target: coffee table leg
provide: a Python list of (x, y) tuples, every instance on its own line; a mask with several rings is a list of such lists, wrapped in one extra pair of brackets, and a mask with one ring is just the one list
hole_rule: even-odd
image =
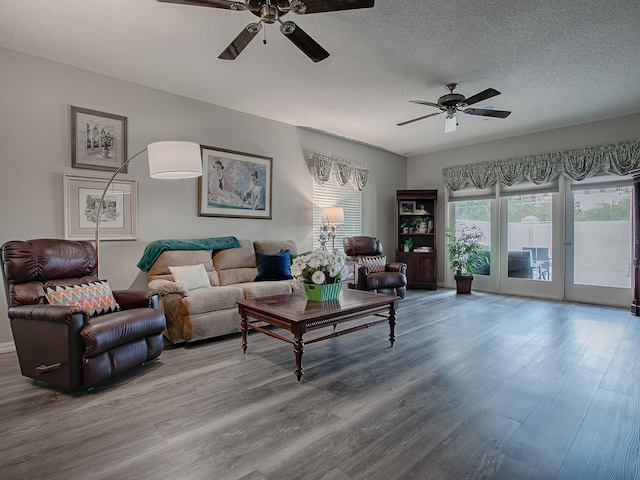
[(244, 353), (246, 353), (247, 347), (247, 335), (248, 325), (247, 327), (248, 320), (246, 315), (242, 314), (241, 317), (241, 322), (240, 327), (242, 335), (242, 343), (241, 341), (242, 348)]
[(389, 319), (390, 332), (389, 339), (392, 347), (394, 345), (395, 339), (395, 333), (396, 317), (394, 305), (390, 306)]
[(302, 355), (304, 350), (304, 344), (301, 334), (299, 337), (297, 336), (294, 337), (294, 352), (296, 360), (296, 366), (294, 370), (295, 375), (297, 376), (297, 380), (301, 382), (301, 378), (303, 371), (301, 364)]

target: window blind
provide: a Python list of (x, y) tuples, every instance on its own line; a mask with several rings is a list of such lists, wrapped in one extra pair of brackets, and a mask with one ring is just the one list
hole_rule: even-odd
[[(343, 208), (345, 223), (344, 225), (339, 225), (336, 231), (335, 247), (339, 251), (343, 251), (343, 244), (342, 239), (345, 237), (362, 235), (362, 193), (349, 186), (340, 187), (329, 184), (320, 185), (313, 181), (313, 249), (320, 249), (319, 235), (322, 222), (322, 209), (326, 207), (338, 206)], [(331, 240), (326, 243), (327, 250), (331, 250)]]

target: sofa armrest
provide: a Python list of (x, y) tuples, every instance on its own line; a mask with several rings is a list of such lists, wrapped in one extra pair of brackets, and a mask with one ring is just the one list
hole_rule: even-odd
[(406, 275), (407, 266), (405, 263), (399, 262), (392, 262), (394, 263), (390, 263), (385, 266), (385, 271), (390, 272), (398, 272), (403, 274)]
[(148, 283), (148, 287), (153, 290), (157, 291), (160, 295), (164, 296), (173, 293), (179, 294), (183, 296), (188, 296), (189, 292), (183, 283), (174, 282), (169, 280), (161, 279), (156, 279)]
[(12, 320), (17, 319), (39, 321), (46, 321), (54, 323), (79, 324), (85, 324), (89, 313), (80, 306), (62, 305), (36, 304), (34, 305), (26, 305), (11, 307), (8, 311), (8, 317)]
[(159, 293), (154, 290), (116, 290), (112, 292), (116, 301), (122, 310), (126, 310), (136, 308), (150, 308), (159, 309)]

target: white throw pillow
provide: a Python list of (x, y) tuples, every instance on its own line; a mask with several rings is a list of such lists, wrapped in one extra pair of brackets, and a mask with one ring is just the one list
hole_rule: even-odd
[(184, 284), (187, 290), (192, 290), (209, 287), (211, 286), (209, 278), (203, 264), (197, 264), (199, 265), (179, 266), (170, 266), (168, 267), (172, 275), (174, 282)]

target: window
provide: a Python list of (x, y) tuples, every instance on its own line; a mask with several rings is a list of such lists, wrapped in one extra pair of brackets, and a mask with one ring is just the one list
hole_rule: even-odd
[(458, 226), (463, 224), (469, 227), (474, 226), (478, 226), (484, 234), (483, 240), (481, 241), (483, 248), (486, 252), (486, 260), (484, 264), (474, 269), (473, 273), (481, 275), (490, 275), (490, 266), (491, 220), (491, 216), (492, 200), (485, 199), (479, 200), (463, 200), (452, 202), (453, 208), (453, 217), (456, 225)]
[[(319, 237), (322, 220), (322, 209), (326, 207), (339, 206), (344, 209), (345, 225), (339, 225), (336, 231), (335, 246), (340, 251), (344, 250), (342, 240), (345, 237), (362, 235), (362, 193), (353, 189), (349, 184), (341, 187), (330, 184), (319, 185), (314, 180), (313, 185), (313, 248), (316, 249), (320, 248)], [(326, 245), (327, 249), (331, 250), (331, 240)]]

